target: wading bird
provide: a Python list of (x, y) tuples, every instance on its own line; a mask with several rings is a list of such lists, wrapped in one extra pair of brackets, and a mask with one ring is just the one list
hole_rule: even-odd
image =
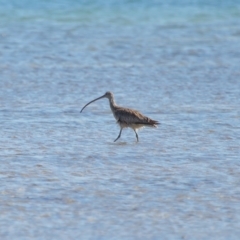
[(87, 106), (95, 101), (96, 101), (103, 98), (108, 98), (111, 110), (120, 127), (120, 131), (118, 137), (113, 141), (115, 142), (120, 138), (123, 128), (125, 128), (129, 127), (133, 129), (136, 135), (137, 141), (139, 140), (138, 137), (137, 130), (143, 127), (154, 127), (156, 128), (159, 123), (160, 122), (151, 119), (143, 115), (139, 112), (135, 110), (118, 106), (115, 102), (113, 94), (110, 92), (106, 92), (104, 95), (93, 100), (88, 103), (82, 108), (80, 112), (82, 112), (86, 106)]

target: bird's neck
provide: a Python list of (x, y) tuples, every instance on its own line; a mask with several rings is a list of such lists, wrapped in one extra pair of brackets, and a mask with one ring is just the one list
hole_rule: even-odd
[(114, 111), (115, 107), (117, 106), (113, 98), (109, 99), (109, 102), (111, 110)]

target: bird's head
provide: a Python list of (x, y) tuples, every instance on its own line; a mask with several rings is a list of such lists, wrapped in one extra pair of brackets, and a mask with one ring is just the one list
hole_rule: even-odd
[(105, 97), (109, 99), (113, 98), (113, 96), (112, 92), (108, 91), (101, 97)]

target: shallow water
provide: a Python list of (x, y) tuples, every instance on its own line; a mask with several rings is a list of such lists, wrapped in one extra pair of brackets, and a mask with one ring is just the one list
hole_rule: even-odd
[[(49, 3), (42, 1), (27, 2), (1, 1), (0, 48), (0, 121), (2, 128), (0, 142), (1, 177), (0, 194), (0, 239), (223, 239), (238, 239), (240, 234), (240, 165), (239, 161), (240, 151), (240, 71), (239, 67), (240, 47), (240, 7), (236, 0), (225, 3), (212, 1), (211, 5), (203, 1), (183, 1), (181, 6), (172, 0), (168, 5), (162, 1), (125, 1), (121, 4), (111, 0), (108, 5), (100, 2), (53, 1)], [(157, 129), (144, 129), (139, 132), (140, 143), (136, 143), (135, 135), (132, 130), (124, 130), (118, 142), (113, 142), (119, 132), (106, 99), (90, 104), (80, 115), (79, 110), (89, 101), (104, 94), (112, 90), (119, 105), (137, 109), (146, 115), (162, 123)]]

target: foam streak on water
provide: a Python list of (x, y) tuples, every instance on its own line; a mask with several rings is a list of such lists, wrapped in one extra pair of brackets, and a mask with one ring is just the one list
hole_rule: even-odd
[[(120, 3), (113, 0), (107, 3), (100, 1), (50, 1), (0, 1), (0, 121), (1, 127), (0, 150), (0, 239), (205, 239), (239, 239), (240, 231), (240, 111), (240, 71), (239, 67), (240, 49), (240, 10), (238, 1), (214, 1), (210, 4), (204, 1), (184, 1), (180, 4), (173, 1), (124, 1)], [(131, 130), (124, 130), (118, 142), (113, 142), (119, 132), (106, 99), (90, 104), (80, 115), (79, 110), (89, 101), (104, 94), (112, 90), (119, 105), (137, 109), (146, 115), (162, 123), (157, 129), (144, 129), (139, 132), (140, 143), (135, 143), (135, 133)]]

